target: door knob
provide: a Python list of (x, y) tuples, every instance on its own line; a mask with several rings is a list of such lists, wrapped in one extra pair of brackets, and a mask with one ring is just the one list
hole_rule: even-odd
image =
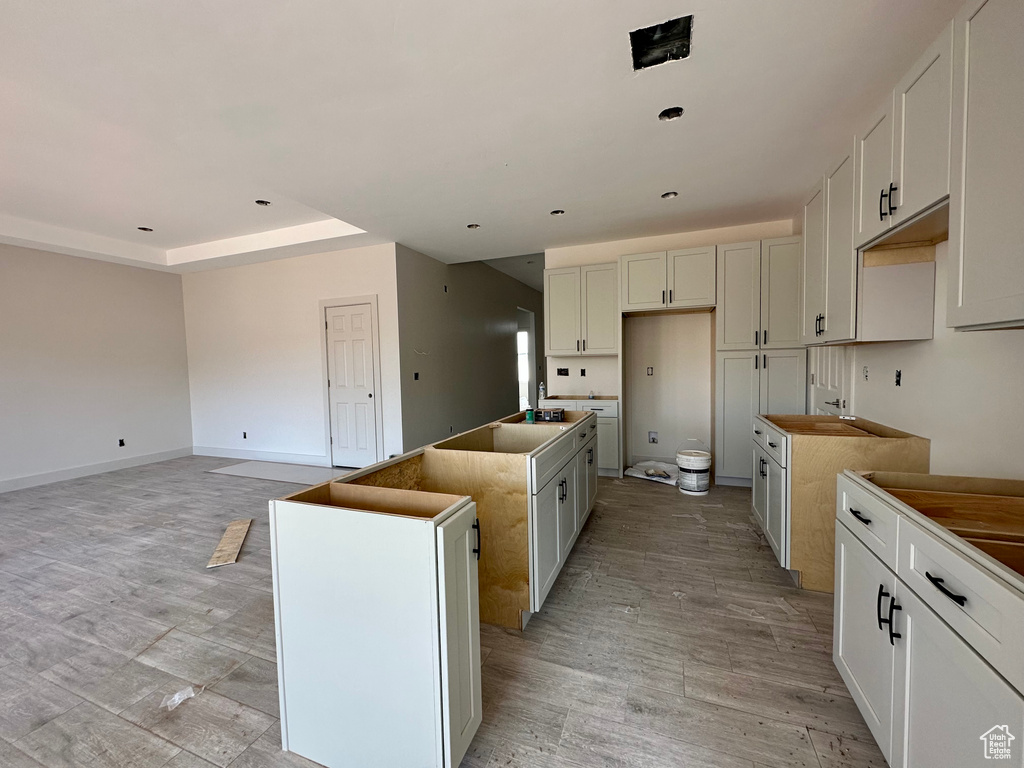
[(372, 399), (373, 395), (372, 393), (368, 393), (368, 398)]

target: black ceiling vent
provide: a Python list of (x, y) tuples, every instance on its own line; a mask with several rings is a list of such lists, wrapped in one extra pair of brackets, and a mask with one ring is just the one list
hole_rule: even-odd
[(634, 71), (662, 64), (672, 60), (686, 59), (690, 53), (691, 36), (693, 16), (689, 15), (649, 27), (632, 31), (630, 37)]

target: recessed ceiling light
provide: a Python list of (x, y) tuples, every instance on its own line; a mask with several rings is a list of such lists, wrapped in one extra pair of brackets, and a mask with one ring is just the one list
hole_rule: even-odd
[(153, 230), (152, 228), (148, 227), (141, 227), (141, 226), (137, 228), (137, 229), (144, 232), (152, 232)]
[(265, 207), (269, 206), (273, 204), (269, 201), (261, 199), (254, 200), (257, 205)]
[(565, 211), (561, 209), (555, 209), (550, 212), (550, 215), (555, 216), (561, 216), (565, 214)]
[(670, 191), (662, 194), (661, 197), (664, 199), (670, 199), (674, 198), (678, 196), (678, 192), (674, 191)]
[(469, 229), (479, 229), (481, 225), (474, 223), (472, 223), (467, 225), (468, 230)]
[(661, 111), (658, 116), (659, 120), (664, 121), (670, 121), (678, 119), (684, 114), (684, 109), (679, 106), (674, 106)]

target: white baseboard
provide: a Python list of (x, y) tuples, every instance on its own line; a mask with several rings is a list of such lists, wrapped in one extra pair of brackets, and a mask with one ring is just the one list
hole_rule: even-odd
[(193, 449), (189, 447), (94, 464), (36, 474), (22, 477), (0, 480), (0, 493), (34, 487), (46, 484), (93, 475), (193, 455)]
[(752, 480), (747, 478), (716, 477), (714, 481), (716, 485), (740, 487), (744, 487), (748, 488), (752, 487)]
[(314, 466), (331, 467), (332, 465), (328, 457), (323, 455), (294, 454), (236, 449), (229, 449), (199, 446), (194, 446), (192, 450), (193, 455), (246, 460), (309, 465)]

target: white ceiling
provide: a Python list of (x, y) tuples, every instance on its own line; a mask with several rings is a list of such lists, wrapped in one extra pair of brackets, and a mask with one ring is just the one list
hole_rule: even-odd
[[(682, 0), (571, 0), (375, 2), (235, 0), (57, 2), (0, 0), (0, 158), (0, 240), (173, 270), (392, 240), (448, 262), (505, 257), (565, 245), (753, 222), (794, 216), (804, 193), (896, 80), (955, 12), (961, 0)], [(628, 31), (693, 12), (692, 57), (638, 73), (631, 70)], [(678, 104), (686, 109), (683, 119), (659, 123), (657, 112)], [(253, 205), (257, 197), (273, 201), (269, 209)], [(667, 189), (680, 192), (674, 201), (659, 197)]]

